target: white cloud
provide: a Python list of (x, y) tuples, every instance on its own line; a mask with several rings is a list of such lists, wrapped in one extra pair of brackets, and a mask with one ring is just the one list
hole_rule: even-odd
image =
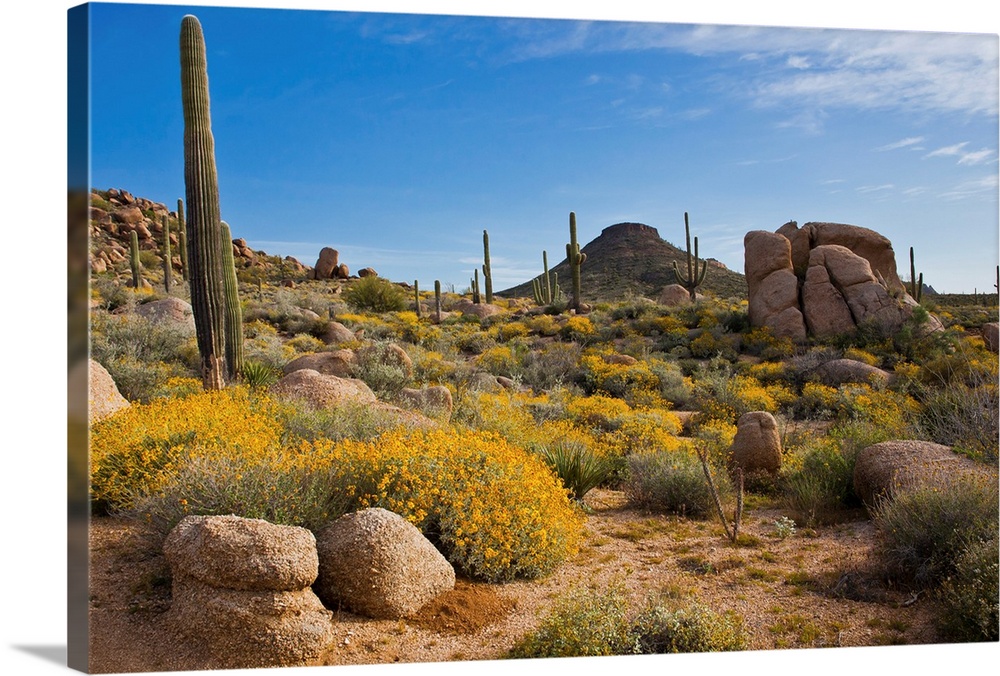
[(882, 184), (884, 185), (870, 186), (861, 186), (856, 189), (858, 193), (867, 194), (872, 193), (883, 192), (888, 190), (892, 190), (895, 186), (892, 184)]
[(955, 144), (940, 148), (931, 152), (924, 156), (926, 158), (944, 156), (956, 156), (962, 154), (962, 149), (968, 145), (968, 141)]
[(888, 151), (916, 146), (924, 141), (924, 137), (908, 137), (892, 143), (875, 148), (874, 150), (878, 152)]
[(963, 165), (976, 165), (984, 163), (992, 159), (994, 152), (992, 149), (985, 148), (978, 151), (963, 154), (959, 159), (958, 164)]
[(808, 58), (803, 56), (796, 56), (791, 56), (787, 59), (786, 64), (788, 67), (801, 70), (809, 69), (811, 66)]

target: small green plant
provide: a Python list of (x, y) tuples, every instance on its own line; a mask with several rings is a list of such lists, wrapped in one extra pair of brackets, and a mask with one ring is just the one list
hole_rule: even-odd
[(628, 617), (628, 597), (623, 585), (616, 585), (606, 590), (579, 588), (559, 598), (551, 611), (543, 620), (540, 626), (517, 643), (510, 652), (510, 658), (534, 658), (623, 655), (637, 652)]
[(786, 516), (783, 516), (773, 522), (776, 536), (781, 539), (785, 539), (794, 535), (796, 531), (796, 525), (794, 521)]
[(367, 311), (375, 313), (397, 312), (404, 310), (406, 305), (405, 294), (400, 287), (382, 278), (375, 276), (368, 276), (354, 282), (344, 291), (344, 299), (351, 308), (358, 311)]
[(545, 444), (540, 450), (542, 456), (553, 469), (576, 500), (582, 501), (588, 491), (606, 482), (618, 470), (618, 463), (607, 457), (598, 455), (579, 443), (564, 440), (560, 440), (553, 443)]
[(242, 381), (252, 389), (265, 389), (278, 380), (279, 371), (269, 364), (259, 361), (245, 361), (241, 373)]

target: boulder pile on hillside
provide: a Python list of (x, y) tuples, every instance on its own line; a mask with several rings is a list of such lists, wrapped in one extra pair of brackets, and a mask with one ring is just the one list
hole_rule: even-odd
[[(917, 303), (907, 293), (897, 274), (894, 252), (890, 240), (872, 230), (853, 225), (834, 223), (808, 223), (801, 228), (792, 220), (773, 232), (752, 230), (744, 237), (746, 277), (749, 295), (749, 317), (753, 326), (770, 328), (775, 335), (802, 342), (809, 336), (825, 337), (853, 333), (859, 325), (872, 323), (889, 333), (897, 332), (912, 316)], [(940, 322), (930, 316), (928, 330), (941, 329)]]

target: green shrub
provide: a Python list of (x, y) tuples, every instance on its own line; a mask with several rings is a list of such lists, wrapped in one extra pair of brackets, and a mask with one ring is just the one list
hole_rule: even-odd
[(956, 573), (961, 555), (970, 544), (994, 536), (998, 529), (998, 488), (996, 476), (984, 475), (958, 475), (934, 484), (898, 491), (894, 498), (883, 501), (876, 511), (875, 519), (880, 535), (880, 554), (889, 571), (922, 586), (930, 586)]
[[(639, 453), (628, 456), (627, 461), (628, 466), (623, 488), (629, 502), (638, 507), (696, 517), (705, 517), (715, 510), (714, 501), (699, 460), (692, 453), (680, 452), (661, 452)], [(731, 487), (725, 479), (715, 481), (720, 494), (726, 495), (731, 493)]]
[(783, 493), (785, 506), (794, 512), (810, 527), (835, 520), (838, 511), (848, 507), (858, 506), (859, 502), (853, 490), (853, 474), (857, 452), (853, 451), (844, 452), (835, 440), (825, 438), (814, 442), (799, 452), (801, 463), (783, 477)]
[(958, 556), (955, 572), (942, 583), (938, 596), (944, 609), (939, 618), (939, 627), (946, 638), (957, 641), (997, 641), (1000, 616), (998, 605), (1000, 566), (997, 561), (1000, 556), (997, 533), (993, 533), (990, 537), (969, 543)]
[(623, 655), (637, 652), (628, 617), (628, 597), (623, 586), (617, 585), (604, 590), (581, 588), (574, 590), (559, 598), (538, 628), (519, 641), (511, 650), (509, 656), (515, 658), (540, 658)]
[(358, 311), (380, 313), (401, 311), (406, 309), (407, 299), (404, 291), (397, 285), (377, 276), (369, 276), (353, 282), (347, 287), (343, 295), (344, 299), (350, 307)]
[(639, 649), (643, 654), (686, 653), (740, 651), (747, 647), (741, 618), (731, 613), (717, 613), (701, 604), (694, 604), (673, 611), (660, 603), (654, 603), (637, 618), (633, 626)]
[(390, 347), (391, 343), (374, 343), (371, 348), (357, 352), (357, 359), (351, 367), (351, 373), (352, 377), (362, 380), (381, 398), (388, 399), (394, 398), (402, 389), (410, 384), (412, 366), (407, 367)]
[(241, 376), (244, 383), (251, 388), (267, 388), (279, 379), (280, 371), (269, 364), (258, 361), (248, 360), (244, 362)]

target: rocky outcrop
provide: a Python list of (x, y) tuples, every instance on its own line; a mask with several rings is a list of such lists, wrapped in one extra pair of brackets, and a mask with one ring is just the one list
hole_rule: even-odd
[(191, 304), (175, 297), (169, 297), (136, 306), (136, 314), (158, 323), (172, 324), (187, 328), (194, 329), (195, 323)]
[[(749, 317), (754, 327), (770, 327), (775, 335), (803, 342), (806, 336), (828, 337), (852, 333), (862, 324), (872, 324), (889, 334), (899, 330), (913, 315), (917, 303), (907, 295), (896, 271), (895, 257), (890, 241), (873, 230), (851, 225), (832, 223), (809, 223), (799, 229), (795, 222), (788, 222), (775, 232), (752, 231), (744, 238), (746, 274), (749, 293)], [(931, 316), (925, 330), (940, 330), (941, 323)]]
[(173, 529), (165, 540), (163, 550), (173, 576), (172, 601), (167, 615), (169, 624), (186, 640), (206, 644), (213, 656), (213, 667), (236, 668), (304, 665), (317, 658), (333, 638), (332, 613), (324, 607), (310, 586), (318, 577), (319, 561), (314, 534), (303, 528), (275, 525), (265, 521), (234, 516), (187, 516)]
[(332, 610), (342, 606), (355, 613), (369, 617), (393, 619), (412, 616), (437, 595), (454, 588), (455, 576), (453, 567), (415, 527), (399, 515), (380, 508), (372, 508), (342, 516), (321, 531), (317, 537), (319, 560), (319, 577), (315, 585), (316, 593)]
[(736, 433), (729, 452), (729, 470), (742, 469), (745, 475), (752, 476), (763, 474), (776, 475), (781, 467), (782, 448), (777, 423), (772, 414), (762, 411), (744, 413), (738, 420)]
[(461, 299), (452, 305), (451, 310), (460, 312), (464, 315), (470, 315), (475, 316), (481, 319), (502, 313), (503, 309), (496, 305), (484, 303), (477, 304), (468, 299)]

